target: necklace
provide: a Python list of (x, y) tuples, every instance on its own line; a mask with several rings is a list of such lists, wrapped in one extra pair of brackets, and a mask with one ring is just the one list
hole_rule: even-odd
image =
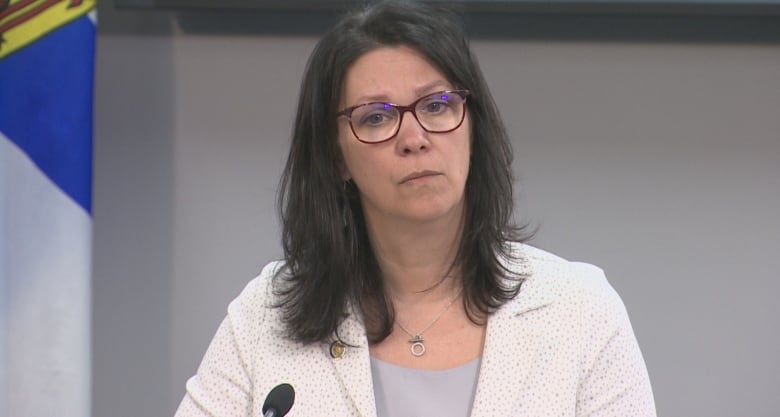
[(419, 357), (424, 355), (426, 351), (422, 334), (433, 326), (449, 309), (457, 298), (459, 294), (453, 297), (439, 314), (426, 326), (421, 330), (415, 333), (411, 332), (398, 321), (395, 322), (404, 332), (408, 334), (410, 338), (408, 341), (411, 345), (410, 349), (412, 356)]

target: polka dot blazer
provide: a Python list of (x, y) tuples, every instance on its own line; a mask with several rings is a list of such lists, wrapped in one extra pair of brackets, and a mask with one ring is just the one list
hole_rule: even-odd
[[(602, 271), (591, 265), (567, 261), (527, 245), (516, 245), (520, 261), (512, 266), (513, 270), (528, 275), (517, 297), (490, 316), (471, 417), (478, 417), (565, 417), (648, 417), (656, 415), (648, 374), (622, 301), (606, 280)], [(220, 326), (196, 374), (186, 383), (186, 393), (176, 413), (177, 417), (212, 416), (262, 416), (262, 406), (268, 391), (284, 381), (296, 388), (296, 399), (288, 417), (376, 417), (368, 347), (364, 329), (358, 317), (350, 316), (340, 326), (340, 335), (349, 345), (338, 360), (332, 357), (329, 343), (304, 345), (285, 339), (278, 309), (274, 309), (270, 278), (283, 264), (276, 262), (268, 265), (229, 306), (227, 316)]]

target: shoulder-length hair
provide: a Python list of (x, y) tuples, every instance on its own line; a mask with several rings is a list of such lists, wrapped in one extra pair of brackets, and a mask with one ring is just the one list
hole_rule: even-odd
[(354, 61), (367, 52), (383, 46), (408, 46), (420, 52), (458, 89), (470, 89), (467, 106), (471, 124), (471, 162), (465, 188), (465, 205), (462, 235), (453, 267), (460, 271), (465, 312), (474, 323), (483, 324), (489, 314), (517, 295), (523, 277), (514, 276), (505, 264), (513, 258), (508, 242), (526, 240), (525, 228), (511, 225), (513, 203), (512, 152), (504, 125), (457, 17), (450, 11), (421, 3), (392, 1), (378, 3), (343, 18), (323, 36), (311, 54), (303, 77), (289, 155), (280, 183), (278, 202), (283, 228), (283, 246), (287, 265), (276, 278), (283, 278), (284, 284), (275, 285), (289, 337), (302, 343), (325, 342), (338, 337), (338, 327), (353, 306), (362, 316), (370, 343), (379, 343), (391, 333), (395, 315), (383, 287), (382, 274), (369, 241), (358, 192), (353, 181), (342, 180), (343, 159), (338, 143), (337, 113), (346, 72)]

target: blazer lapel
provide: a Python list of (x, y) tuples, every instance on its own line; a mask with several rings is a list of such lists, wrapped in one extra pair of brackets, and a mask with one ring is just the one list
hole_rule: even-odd
[(331, 346), (324, 346), (330, 356), (339, 380), (360, 417), (376, 417), (376, 410), (371, 371), (368, 344), (364, 327), (353, 313), (344, 321), (340, 327), (339, 333), (342, 339), (346, 344), (342, 356), (334, 358), (331, 352)]
[(526, 264), (517, 266), (526, 273), (526, 278), (517, 297), (490, 316), (487, 325), (485, 343), (471, 417), (493, 417), (526, 416), (522, 410), (523, 405), (518, 403), (529, 372), (544, 346), (542, 334), (544, 330), (527, 322), (533, 311), (540, 309), (554, 302), (555, 296), (538, 278), (530, 269), (530, 265)]

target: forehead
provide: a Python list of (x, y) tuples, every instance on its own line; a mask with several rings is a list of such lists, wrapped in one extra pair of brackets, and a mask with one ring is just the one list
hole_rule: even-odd
[(400, 103), (405, 103), (427, 93), (449, 88), (451, 85), (443, 74), (420, 52), (407, 46), (390, 46), (377, 48), (362, 55), (350, 66), (346, 73), (341, 96), (341, 104), (350, 105), (370, 101), (388, 101)]

